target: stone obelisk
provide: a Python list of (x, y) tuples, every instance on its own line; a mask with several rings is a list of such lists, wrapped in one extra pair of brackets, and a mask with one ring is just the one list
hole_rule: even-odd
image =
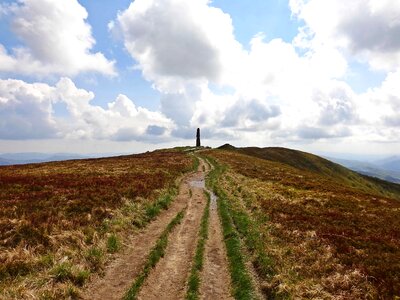
[(201, 146), (200, 137), (200, 130), (201, 129), (197, 128), (196, 141), (196, 147), (200, 147)]

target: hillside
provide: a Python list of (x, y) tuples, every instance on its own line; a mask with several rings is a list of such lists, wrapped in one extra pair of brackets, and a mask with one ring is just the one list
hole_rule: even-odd
[(214, 186), (219, 197), (225, 201), (235, 226), (251, 257), (252, 266), (260, 279), (259, 286), (266, 299), (360, 299), (364, 298), (377, 299), (392, 299), (399, 295), (400, 287), (400, 237), (399, 233), (400, 217), (399, 185), (372, 178), (365, 177), (319, 157), (307, 153), (281, 148), (235, 148), (224, 145), (221, 149), (208, 151), (206, 155), (219, 169), (219, 175), (215, 179)]
[(193, 158), (179, 151), (158, 151), (149, 153), (108, 158), (88, 159), (0, 167), (0, 299), (29, 299), (33, 297), (49, 299), (65, 299), (71, 297), (76, 298), (78, 288), (82, 287), (91, 276), (101, 272), (112, 254), (118, 250), (134, 230), (145, 226), (162, 210), (168, 206), (177, 191), (178, 178), (193, 168)]
[(393, 299), (400, 294), (400, 234), (400, 193), (398, 185), (374, 178), (366, 177), (312, 154), (283, 148), (237, 148), (226, 144), (220, 149), (183, 147), (109, 158), (85, 159), (0, 167), (0, 299), (77, 299), (98, 300), (165, 299), (253, 299)]
[(305, 152), (285, 148), (275, 147), (260, 148), (254, 147), (236, 148), (230, 145), (224, 145), (219, 148), (221, 149), (233, 151), (263, 159), (273, 162), (280, 163), (297, 169), (303, 171), (310, 172), (337, 182), (337, 183), (366, 192), (374, 193), (378, 195), (395, 197), (400, 199), (400, 185), (365, 176), (324, 158)]

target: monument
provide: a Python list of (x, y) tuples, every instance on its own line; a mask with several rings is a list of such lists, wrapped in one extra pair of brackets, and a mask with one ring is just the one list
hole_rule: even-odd
[(197, 128), (196, 141), (196, 147), (200, 147), (201, 146), (200, 139), (200, 130), (201, 129)]

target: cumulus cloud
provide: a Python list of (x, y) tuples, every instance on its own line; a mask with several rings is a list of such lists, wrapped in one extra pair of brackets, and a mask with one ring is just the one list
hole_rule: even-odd
[[(398, 83), (400, 82), (400, 71), (396, 71), (388, 74), (382, 85), (376, 88), (373, 88), (362, 94), (358, 98), (360, 116), (363, 118), (364, 124), (373, 125), (375, 131), (375, 135), (380, 139), (397, 140), (400, 133), (400, 87)], [(395, 135), (391, 133), (397, 133)]]
[[(20, 80), (0, 80), (0, 139), (65, 138), (105, 139), (123, 141), (142, 140), (147, 138), (155, 142), (163, 140), (174, 128), (174, 123), (159, 112), (153, 112), (141, 107), (137, 107), (126, 95), (120, 95), (105, 108), (91, 104), (94, 97), (93, 93), (76, 87), (70, 78), (62, 78), (55, 86), (39, 83), (30, 84)], [(54, 106), (57, 102), (65, 104), (68, 112), (67, 116), (59, 117), (54, 111)]]
[[(171, 135), (184, 138), (193, 138), (193, 129), (200, 126), (209, 137), (245, 139), (261, 132), (264, 139), (316, 140), (355, 137), (366, 140), (373, 139), (384, 131), (384, 126), (397, 126), (397, 114), (393, 108), (396, 97), (381, 97), (387, 89), (387, 84), (363, 94), (356, 94), (345, 81), (349, 71), (349, 55), (368, 61), (373, 67), (388, 70), (400, 67), (398, 28), (398, 5), (393, 5), (393, 1), (368, 0), (367, 6), (362, 0), (343, 1), (291, 0), (290, 5), (293, 15), (306, 23), (292, 42), (286, 42), (281, 39), (266, 40), (265, 35), (261, 33), (254, 35), (247, 51), (236, 41), (231, 18), (206, 0), (185, 1), (181, 0), (146, 1), (136, 0), (110, 24), (111, 30), (121, 34), (125, 47), (138, 64), (137, 66), (161, 93), (161, 112), (177, 124)], [(385, 112), (371, 117), (369, 112), (376, 110), (379, 100)]]
[[(98, 139), (121, 141), (139, 140), (156, 142), (171, 138), (193, 139), (195, 128), (201, 127), (203, 136), (216, 139), (237, 139), (267, 143), (273, 141), (309, 141), (350, 138), (364, 140), (394, 141), (399, 131), (399, 72), (393, 71), (380, 86), (361, 94), (355, 93), (345, 80), (350, 68), (348, 61), (349, 55), (367, 60), (373, 66), (388, 70), (400, 65), (396, 57), (399, 52), (397, 6), (385, 1), (368, 0), (368, 6), (362, 0), (342, 1), (290, 0), (290, 7), (294, 15), (306, 23), (292, 42), (286, 42), (281, 39), (266, 40), (264, 33), (256, 34), (251, 41), (247, 50), (235, 39), (231, 17), (205, 0), (136, 0), (113, 21), (109, 22), (109, 30), (122, 38), (126, 49), (146, 78), (160, 93), (161, 108), (158, 113), (137, 106), (126, 96), (120, 95), (105, 107), (93, 105), (94, 93), (78, 88), (69, 78), (63, 78), (54, 86), (42, 85), (39, 90), (46, 90), (40, 101), (34, 97), (30, 98), (42, 123), (44, 136)], [(95, 64), (100, 72), (111, 74), (105, 66), (113, 66), (101, 54), (91, 53), (94, 41), (86, 22), (87, 12), (76, 2), (75, 10), (79, 12), (71, 17), (68, 9), (62, 14), (74, 20), (73, 34), (67, 39), (81, 57), (78, 63), (73, 62), (70, 54), (76, 52), (47, 49), (46, 42), (64, 46), (56, 33), (42, 38), (43, 44), (37, 43), (39, 36), (30, 37), (29, 24), (42, 28), (42, 22), (53, 22), (55, 12), (40, 18), (42, 11), (52, 5), (58, 9), (71, 0), (48, 3), (42, 9), (31, 0), (25, 0), (14, 11), (14, 30), (27, 46), (23, 48), (9, 50), (0, 46), (0, 68), (11, 69), (25, 58), (32, 70), (36, 68), (55, 73), (61, 60), (72, 67), (64, 69), (71, 73), (90, 70), (88, 56), (98, 60), (99, 54), (108, 64)], [(10, 89), (12, 95), (2, 96), (0, 103), (5, 111), (14, 109), (14, 115), (22, 114), (24, 100), (20, 94)], [(52, 110), (56, 102), (66, 104), (68, 116), (60, 118)], [(359, 9), (362, 17), (378, 26), (359, 34), (361, 28), (365, 28), (364, 19), (355, 17)], [(23, 9), (29, 5), (36, 9), (37, 13), (31, 16)], [(19, 82), (26, 89), (38, 90), (38, 86)], [(15, 103), (12, 109), (4, 103), (10, 96)], [(66, 19), (57, 26), (61, 27), (70, 22)], [(9, 128), (8, 121), (3, 121), (2, 128)], [(19, 137), (30, 135), (21, 131)]]
[(256, 100), (244, 101), (240, 99), (231, 106), (226, 108), (226, 109), (223, 113), (223, 117), (219, 125), (222, 127), (230, 127), (245, 130), (253, 131), (262, 128), (264, 124), (268, 122), (271, 118), (275, 118), (281, 114), (280, 108), (277, 106), (268, 106), (261, 102)]
[(348, 85), (342, 82), (335, 82), (331, 87), (327, 87), (323, 90), (320, 89), (314, 92), (313, 99), (320, 107), (318, 123), (323, 126), (332, 126), (338, 124), (350, 124), (355, 122), (358, 120), (358, 116), (356, 114), (356, 109), (354, 101), (355, 94)]
[(57, 1), (37, 0), (22, 0), (7, 10), (11, 18), (11, 30), (22, 42), (22, 46), (7, 50), (4, 45), (0, 45), (0, 71), (14, 74), (35, 75), (46, 76), (51, 74), (62, 75), (75, 75), (81, 72), (97, 72), (108, 75), (115, 75), (114, 61), (109, 61), (102, 53), (91, 51), (95, 43), (90, 26), (86, 21), (88, 14), (85, 8), (76, 0), (61, 0)]
[(21, 80), (0, 80), (0, 139), (29, 139), (52, 138), (57, 136), (58, 131), (57, 124), (52, 114), (52, 101), (54, 100), (53, 89), (49, 86), (45, 84), (26, 84)]
[(179, 0), (165, 0), (161, 1), (149, 0), (137, 0), (132, 3), (127, 10), (119, 14), (117, 23), (123, 35), (126, 48), (139, 65), (145, 77), (149, 80), (154, 81), (156, 87), (162, 91), (173, 92), (181, 91), (188, 81), (217, 81), (222, 80), (225, 65), (241, 50), (241, 45), (234, 39), (232, 22), (229, 16), (217, 8), (209, 6), (209, 0), (195, 0), (191, 1)]
[(332, 129), (317, 127), (300, 126), (297, 130), (297, 136), (302, 139), (309, 139), (314, 140), (323, 139), (338, 138), (345, 137), (351, 135), (350, 129), (346, 127), (341, 127)]
[(345, 1), (341, 0), (327, 1), (309, 0), (311, 1), (299, 0), (290, 0), (290, 6), (294, 15), (305, 22), (305, 27), (302, 32), (298, 37), (298, 42), (303, 45), (314, 46), (323, 44), (343, 49), (356, 58), (361, 58), (366, 61), (374, 68), (384, 70), (393, 70), (400, 67), (400, 4), (398, 1), (384, 0), (357, 0)]

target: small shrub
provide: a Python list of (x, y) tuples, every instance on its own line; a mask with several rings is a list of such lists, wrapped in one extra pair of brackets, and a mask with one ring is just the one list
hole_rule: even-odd
[(86, 259), (91, 267), (92, 270), (98, 270), (102, 267), (101, 266), (103, 259), (103, 252), (101, 249), (94, 247), (93, 247), (89, 249), (86, 256)]
[(86, 282), (90, 275), (90, 271), (88, 270), (81, 270), (77, 272), (74, 277), (73, 280), (74, 283), (79, 286), (83, 286), (85, 282)]
[(85, 239), (84, 240), (86, 244), (93, 244), (93, 242), (96, 230), (92, 227), (87, 227), (87, 229), (86, 227), (84, 231), (85, 237)]
[(53, 268), (51, 272), (55, 281), (60, 282), (64, 282), (70, 279), (73, 279), (72, 269), (72, 265), (71, 264), (67, 262), (63, 262), (63, 263), (57, 265)]
[(79, 293), (77, 289), (72, 285), (70, 285), (66, 288), (65, 292), (65, 296), (72, 299), (78, 299), (79, 295)]
[(151, 220), (158, 215), (160, 211), (160, 207), (157, 205), (152, 205), (147, 207), (145, 213), (148, 220)]
[(0, 264), (0, 280), (9, 277), (23, 276), (29, 274), (32, 270), (34, 267), (32, 263), (20, 260), (16, 260), (6, 264)]
[(107, 240), (107, 250), (109, 253), (113, 253), (117, 252), (120, 247), (120, 243), (118, 237), (114, 234), (113, 234), (109, 236)]
[(51, 254), (46, 254), (41, 257), (39, 261), (39, 265), (40, 265), (44, 267), (49, 267), (53, 266), (54, 262), (54, 256)]

